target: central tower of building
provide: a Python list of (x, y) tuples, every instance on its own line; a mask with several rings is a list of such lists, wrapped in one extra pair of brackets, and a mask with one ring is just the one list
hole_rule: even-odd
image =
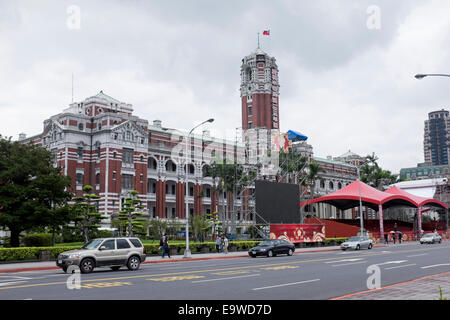
[(240, 89), (242, 108), (242, 129), (245, 130), (256, 128), (264, 128), (270, 130), (279, 130), (279, 93), (278, 70), (275, 58), (270, 56), (264, 52), (258, 47), (254, 52), (242, 59), (241, 72), (241, 84)]

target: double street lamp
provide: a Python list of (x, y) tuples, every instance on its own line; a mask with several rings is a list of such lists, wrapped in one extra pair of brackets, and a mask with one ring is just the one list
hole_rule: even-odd
[(189, 133), (186, 138), (185, 157), (185, 203), (186, 225), (186, 248), (184, 252), (184, 258), (190, 258), (191, 256), (191, 252), (189, 248), (189, 216), (188, 197), (189, 193), (188, 192), (188, 172), (189, 168), (188, 165), (189, 161), (188, 156), (188, 144), (190, 137), (190, 136), (195, 129), (200, 126), (206, 123), (211, 123), (215, 120), (212, 118), (203, 122), (191, 129)]

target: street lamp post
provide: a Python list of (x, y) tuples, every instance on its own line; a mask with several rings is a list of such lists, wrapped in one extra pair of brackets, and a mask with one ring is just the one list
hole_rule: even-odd
[(185, 201), (186, 229), (186, 248), (184, 252), (184, 258), (191, 258), (191, 252), (189, 248), (189, 217), (188, 196), (189, 195), (188, 190), (188, 141), (193, 131), (198, 127), (208, 122), (211, 123), (215, 120), (212, 118), (203, 122), (191, 129), (189, 133), (186, 138), (185, 157)]
[(358, 182), (359, 200), (360, 225), (360, 236), (363, 236), (363, 220), (362, 205), (361, 190), (360, 186), (361, 182), (360, 177), (360, 167), (358, 166), (357, 165)]
[(450, 77), (450, 75), (448, 74), (416, 74), (415, 77), (416, 79), (420, 79), (419, 80), (424, 78), (428, 76), (439, 76)]

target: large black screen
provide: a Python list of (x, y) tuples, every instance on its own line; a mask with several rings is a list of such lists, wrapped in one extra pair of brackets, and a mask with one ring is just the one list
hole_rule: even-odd
[(299, 186), (294, 184), (278, 183), (259, 180), (255, 181), (256, 216), (256, 224), (273, 223), (280, 223), (285, 224), (300, 223), (300, 215), (299, 204), (300, 197)]

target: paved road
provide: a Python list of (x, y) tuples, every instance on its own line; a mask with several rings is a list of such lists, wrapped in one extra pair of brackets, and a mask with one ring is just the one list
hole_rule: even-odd
[[(317, 300), (337, 298), (368, 290), (367, 279), (373, 274), (367, 272), (369, 266), (377, 265), (380, 270), (381, 287), (450, 271), (450, 243), (430, 245), (422, 245), (415, 243), (406, 243), (400, 245), (375, 248), (371, 250), (351, 251), (333, 251), (296, 254), (290, 257), (286, 256), (253, 258), (247, 257), (228, 259), (149, 264), (142, 265), (140, 270), (133, 272), (126, 270), (112, 271), (108, 269), (100, 269), (91, 274), (81, 274), (81, 289), (67, 289), (67, 280), (70, 276), (58, 270), (6, 273), (0, 273), (0, 300), (13, 299), (103, 299), (198, 300), (264, 300), (313, 299)], [(439, 289), (436, 287), (436, 300), (439, 296)]]

